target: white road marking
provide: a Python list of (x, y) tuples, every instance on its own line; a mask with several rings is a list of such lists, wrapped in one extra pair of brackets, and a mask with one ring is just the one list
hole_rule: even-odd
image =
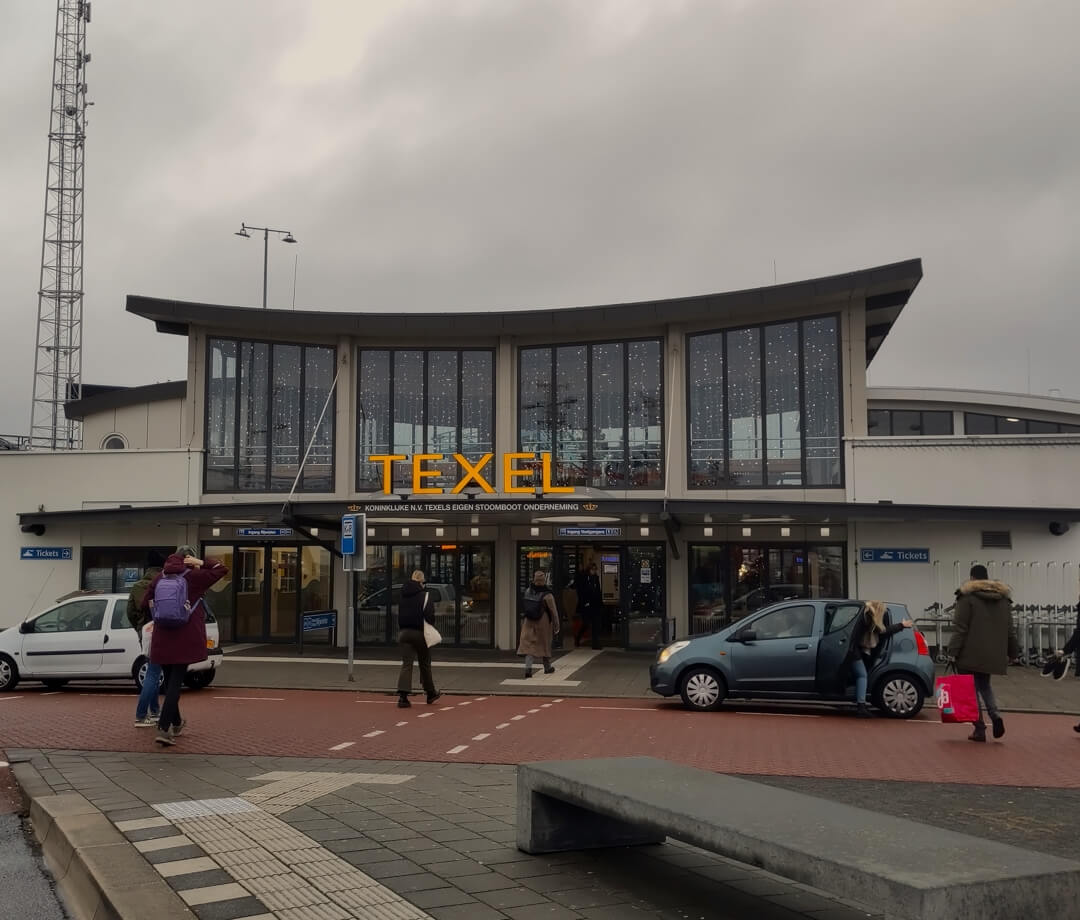
[(822, 718), (822, 715), (810, 714), (780, 713), (764, 712), (751, 712), (743, 710), (732, 710), (735, 714), (739, 714), (755, 716), (778, 717), (785, 718), (810, 718), (815, 719)]
[(356, 744), (356, 742), (349, 741), (351, 742), (346, 742), (333, 746), (328, 749), (334, 751), (343, 750)]
[(471, 705), (471, 701), (464, 701), (457, 704), (459, 706), (464, 706)]
[(210, 699), (217, 700), (244, 701), (284, 701), (284, 698), (245, 697), (223, 696), (214, 696)]
[(484, 701), (488, 698), (486, 697), (478, 697), (480, 698), (475, 698), (474, 701)]
[(549, 708), (554, 704), (550, 703), (543, 703), (545, 704), (541, 704), (541, 708)]
[(40, 694), (43, 696), (57, 695), (64, 691), (49, 691), (51, 692), (47, 692)]
[(511, 716), (511, 721), (518, 721), (526, 718), (526, 716), (522, 714), (520, 714), (512, 717)]
[(396, 727), (401, 727), (406, 725), (409, 723), (406, 721), (398, 721), (400, 722), (396, 723)]
[(527, 711), (530, 714), (535, 714), (540, 712), (540, 709), (531, 709)]
[(502, 680), (500, 685), (515, 686), (535, 686), (540, 685), (548, 687), (577, 687), (581, 685), (581, 681), (569, 680), (556, 680), (553, 675), (540, 678), (535, 677), (530, 679), (520, 678), (510, 678)]
[(5, 761), (0, 761), (0, 769), (9, 767), (9, 763)]
[(431, 712), (427, 712), (419, 715), (418, 718), (425, 718), (433, 716), (435, 713)]
[(555, 703), (559, 703), (564, 702), (564, 699), (560, 698), (556, 699), (555, 699), (551, 702)]
[(499, 730), (509, 727), (510, 723), (509, 722), (505, 722), (500, 724), (496, 726), (496, 729)]
[(468, 748), (468, 745), (458, 745), (451, 749), (445, 753), (453, 755), (460, 754)]
[(489, 737), (490, 737), (490, 733), (482, 733), (475, 736), (471, 739), (474, 741), (482, 741)]
[(6, 697), (0, 697), (0, 702), (4, 702), (17, 700), (23, 698), (19, 696), (8, 696)]
[(383, 730), (376, 730), (371, 732), (370, 732), (363, 735), (364, 738), (373, 738), (385, 733)]
[(355, 703), (369, 704), (384, 705), (397, 705), (391, 700), (354, 700)]

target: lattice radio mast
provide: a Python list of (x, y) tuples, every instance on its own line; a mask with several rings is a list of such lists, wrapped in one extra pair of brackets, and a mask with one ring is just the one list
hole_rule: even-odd
[(87, 95), (85, 72), (91, 56), (85, 52), (86, 26), (90, 21), (91, 7), (89, 0), (58, 0), (49, 142), (31, 422), (31, 444), (33, 448), (59, 450), (80, 449), (82, 438), (81, 423), (64, 417), (63, 403), (81, 397), (81, 366), (83, 271), (83, 167)]

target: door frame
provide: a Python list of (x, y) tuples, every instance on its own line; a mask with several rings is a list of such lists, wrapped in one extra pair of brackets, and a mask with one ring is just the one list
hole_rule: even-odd
[[(230, 541), (209, 539), (202, 541), (200, 551), (205, 555), (206, 547), (221, 546), (230, 546), (233, 554), (233, 567), (229, 589), (232, 593), (233, 633), (232, 641), (236, 643), (291, 644), (299, 642), (300, 630), (300, 610), (302, 602), (301, 591), (303, 576), (303, 550), (305, 545), (309, 545), (307, 541), (297, 540), (292, 541), (236, 540)], [(272, 637), (270, 627), (270, 614), (271, 592), (267, 584), (267, 578), (271, 576), (273, 548), (296, 551), (296, 560), (294, 570), (296, 603), (293, 633), (289, 636)], [(261, 605), (261, 633), (257, 635), (240, 634), (238, 627), (237, 597), (241, 572), (237, 562), (243, 550), (262, 549), (262, 578), (260, 583)], [(333, 598), (331, 581), (329, 597)]]

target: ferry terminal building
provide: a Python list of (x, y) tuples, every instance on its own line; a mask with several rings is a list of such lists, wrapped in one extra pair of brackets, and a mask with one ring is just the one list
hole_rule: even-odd
[[(3, 567), (14, 601), (0, 619), (7, 626), (75, 588), (123, 591), (138, 578), (148, 551), (190, 542), (225, 561), (232, 573), (209, 596), (225, 642), (297, 642), (303, 611), (347, 608), (346, 578), (356, 579), (355, 639), (360, 646), (395, 643), (398, 590), (414, 569), (426, 571), (439, 627), (448, 645), (515, 648), (521, 594), (537, 568), (547, 571), (567, 629), (573, 628), (577, 571), (596, 562), (603, 592), (602, 642), (618, 648), (655, 648), (665, 637), (703, 631), (779, 599), (802, 596), (880, 596), (913, 610), (948, 598), (973, 561), (986, 563), (1031, 603), (1075, 603), (1080, 546), (1070, 525), (1080, 519), (1073, 475), (1080, 459), (1080, 402), (1045, 397), (907, 388), (868, 390), (865, 372), (922, 280), (919, 259), (824, 278), (739, 292), (583, 308), (472, 313), (397, 314), (260, 310), (129, 295), (127, 313), (188, 341), (187, 380), (132, 388), (89, 388), (66, 411), (85, 425), (82, 452), (7, 451), (0, 454), (5, 474)], [(366, 571), (345, 574), (337, 556), (342, 514), (366, 514)], [(56, 559), (25, 559), (34, 546), (64, 549)]]

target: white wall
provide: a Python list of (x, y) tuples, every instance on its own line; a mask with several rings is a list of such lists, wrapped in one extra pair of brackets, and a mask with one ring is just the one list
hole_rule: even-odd
[[(0, 581), (5, 587), (4, 603), (0, 607), (0, 628), (18, 623), (30, 612), (79, 587), (81, 545), (144, 546), (184, 542), (191, 536), (185, 526), (117, 524), (99, 525), (49, 524), (43, 536), (21, 533), (17, 515), (21, 512), (77, 510), (132, 505), (185, 504), (198, 502), (201, 472), (201, 454), (184, 451), (103, 451), (57, 452), (26, 451), (0, 453), (0, 570)], [(73, 547), (72, 559), (65, 561), (22, 560), (19, 551), (26, 546)]]
[(910, 439), (884, 438), (853, 439), (850, 443), (853, 460), (847, 476), (850, 501), (872, 503), (888, 500), (896, 504), (951, 505), (982, 507), (1075, 508), (1080, 504), (1075, 472), (1080, 468), (1080, 435), (1027, 436), (941, 437)]
[[(1042, 524), (988, 520), (966, 523), (849, 523), (849, 553), (848, 570), (850, 594), (864, 599), (882, 599), (906, 604), (917, 619), (931, 603), (951, 604), (954, 590), (967, 579), (970, 568), (976, 562), (987, 566), (991, 577), (1011, 584), (1016, 602), (1038, 605), (1076, 604), (1078, 595), (1078, 570), (1080, 566), (1080, 527), (1060, 537), (1052, 536)], [(930, 563), (860, 563), (859, 550), (865, 548), (929, 548)], [(1012, 550), (980, 548), (982, 530), (1011, 531)]]
[(83, 420), (83, 441), (89, 451), (100, 449), (104, 440), (110, 434), (122, 434), (130, 449), (175, 449), (181, 447), (181, 430), (185, 402), (181, 399), (171, 399), (132, 405), (90, 414)]

